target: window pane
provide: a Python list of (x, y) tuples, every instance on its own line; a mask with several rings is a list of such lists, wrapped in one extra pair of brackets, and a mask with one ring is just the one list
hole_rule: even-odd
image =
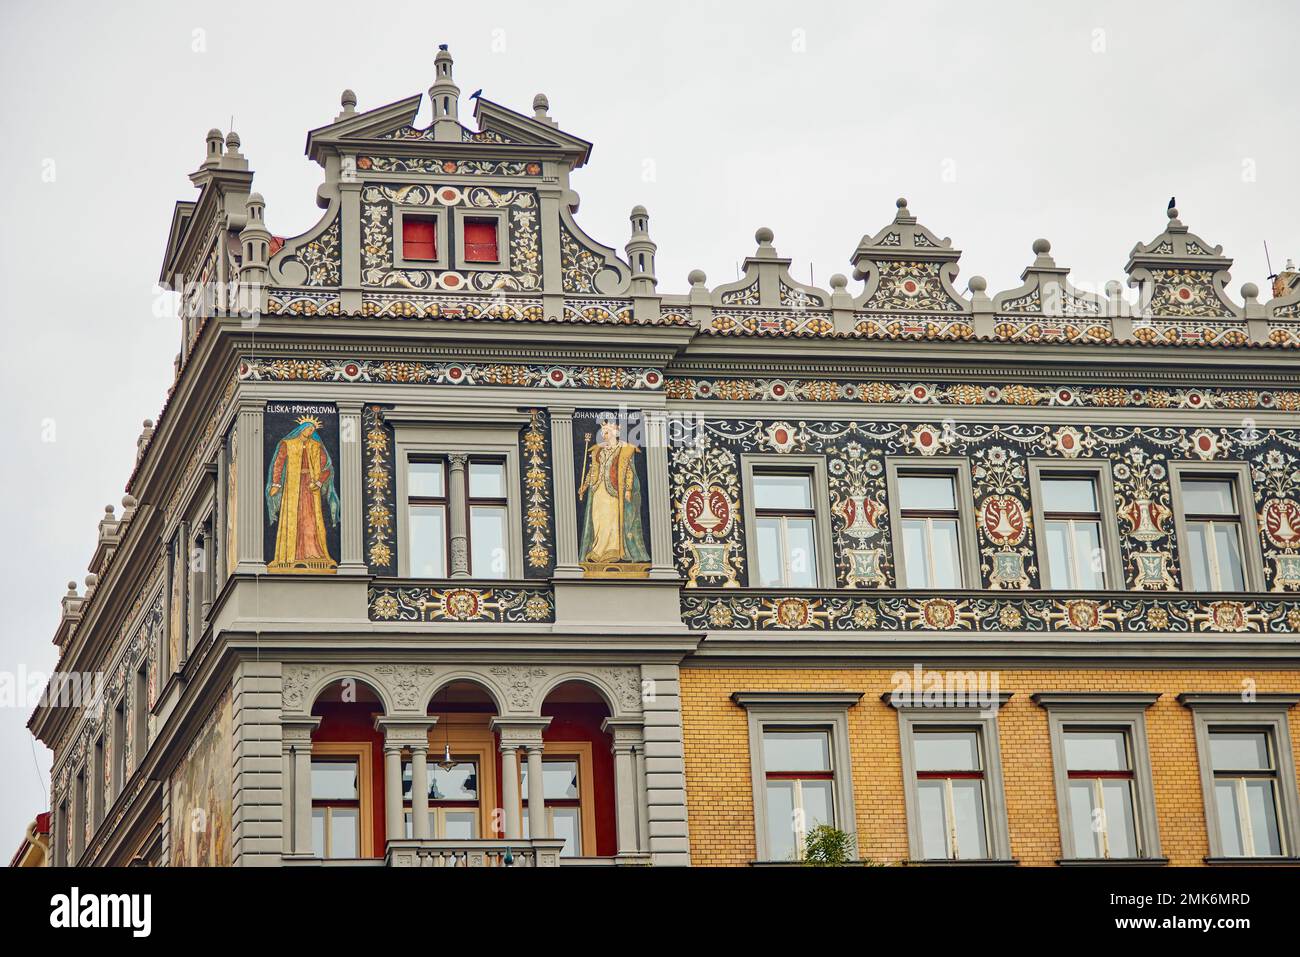
[(780, 548), (780, 518), (757, 518), (757, 573), (760, 586), (778, 586), (782, 584), (784, 576)]
[(1042, 478), (1043, 510), (1049, 512), (1094, 513), (1097, 511), (1096, 489), (1094, 480), (1089, 477), (1070, 478), (1064, 477)]
[(929, 569), (929, 543), (927, 522), (923, 519), (903, 519), (903, 552), (907, 587), (922, 588), (931, 587), (931, 577)]
[(444, 825), (442, 839), (451, 840), (468, 840), (477, 838), (477, 813), (473, 811), (449, 811), (444, 812)]
[(1236, 796), (1237, 789), (1235, 779), (1215, 782), (1215, 798), (1223, 855), (1228, 857), (1244, 855), (1244, 845)]
[(430, 787), (429, 797), (433, 800), (474, 801), (478, 796), (477, 766), (475, 762), (462, 762), (455, 764), (450, 770), (445, 770), (430, 762), (428, 767)]
[(359, 856), (358, 845), (359, 827), (358, 808), (332, 808), (330, 813), (331, 821), (331, 858), (355, 858)]
[(410, 573), (415, 578), (441, 578), (446, 576), (446, 555), (445, 512), (443, 506), (419, 506), (410, 508)]
[(755, 473), (753, 477), (754, 497), (755, 507), (759, 509), (794, 510), (809, 510), (813, 509), (810, 477), (806, 475), (778, 473)]
[(325, 857), (325, 822), (326, 810), (322, 808), (315, 808), (312, 813), (312, 840), (313, 856), (320, 858)]
[(1104, 587), (1104, 564), (1101, 543), (1101, 534), (1099, 522), (1075, 521), (1073, 525), (1074, 532), (1075, 570), (1077, 577), (1072, 587), (1083, 589), (1100, 589)]
[(834, 824), (832, 780), (800, 780), (800, 787), (804, 811), (803, 828), (805, 834), (820, 824)]
[(980, 770), (978, 732), (955, 730), (918, 730), (914, 734), (915, 764), (917, 771), (953, 771)]
[(1246, 780), (1247, 797), (1255, 855), (1281, 855), (1281, 847), (1276, 810), (1273, 780)]
[(1102, 787), (1105, 806), (1105, 815), (1104, 820), (1111, 858), (1132, 858), (1137, 856), (1137, 846), (1131, 781), (1119, 779), (1107, 779), (1102, 781)]
[(917, 475), (901, 474), (898, 478), (901, 509), (946, 510), (955, 510), (956, 506), (954, 478), (948, 475)]
[(1098, 819), (1095, 815), (1094, 799), (1095, 795), (1093, 780), (1076, 780), (1068, 783), (1069, 819), (1075, 854), (1077, 858), (1096, 858), (1101, 856), (1100, 836), (1096, 826)]
[(932, 519), (931, 526), (934, 572), (934, 578), (929, 587), (942, 588), (961, 588), (962, 578), (958, 547), (958, 524), (956, 520)]
[(1234, 501), (1233, 482), (1229, 480), (1214, 480), (1197, 479), (1182, 481), (1182, 496), (1185, 513), (1190, 514), (1219, 515), (1235, 516), (1236, 512)]
[(793, 781), (768, 781), (766, 790), (767, 802), (767, 834), (770, 860), (790, 860), (795, 858), (795, 842), (793, 826), (794, 812)]
[(311, 767), (312, 800), (354, 800), (358, 798), (357, 783), (357, 766), (355, 761), (321, 761), (313, 760)]
[[(570, 800), (579, 798), (578, 785), (578, 769), (577, 762), (573, 760), (558, 760), (546, 759), (543, 763), (543, 787), (545, 800)], [(526, 764), (520, 764), (521, 798), (527, 803), (528, 769)]]
[(946, 859), (949, 855), (949, 845), (945, 813), (944, 782), (931, 780), (917, 782), (918, 808), (923, 859)]
[(1044, 538), (1047, 555), (1047, 586), (1052, 589), (1067, 589), (1073, 587), (1069, 566), (1069, 523), (1064, 521), (1046, 521)]
[(505, 476), (505, 463), (471, 461), (468, 470), (468, 494), (470, 498), (493, 498), (502, 499), (506, 498)]
[(562, 838), (566, 841), (560, 855), (568, 857), (581, 856), (581, 839), (580, 812), (578, 808), (554, 808), (552, 819), (552, 830), (554, 838)]
[(767, 772), (812, 771), (831, 771), (829, 736), (825, 731), (811, 730), (764, 730), (762, 743), (764, 767)]
[(1215, 770), (1272, 770), (1272, 765), (1267, 732), (1243, 731), (1216, 731), (1210, 733), (1210, 747), (1212, 766)]
[(470, 509), (471, 575), (482, 578), (507, 578), (508, 566), (506, 544), (506, 508), (496, 506), (475, 506)]
[(1103, 771), (1128, 770), (1129, 765), (1127, 749), (1126, 732), (1122, 730), (1106, 730), (1090, 731), (1075, 730), (1064, 733), (1064, 747), (1066, 768), (1073, 771)]
[(1243, 591), (1245, 586), (1240, 541), (1237, 523), (1221, 522), (1213, 524), (1213, 528), (1218, 568), (1219, 590), (1228, 591)]
[(445, 496), (443, 464), (439, 461), (424, 461), (412, 460), (408, 466), (408, 495), (415, 497), (424, 497), (441, 498)]
[(814, 524), (812, 519), (788, 518), (786, 522), (786, 533), (788, 552), (787, 558), (788, 568), (786, 585), (792, 587), (816, 587), (816, 568), (814, 534)]
[(958, 857), (963, 859), (987, 857), (986, 831), (985, 826), (982, 781), (974, 779), (952, 779), (953, 804), (959, 852)]
[(1187, 562), (1191, 570), (1193, 591), (1208, 591), (1212, 590), (1209, 566), (1209, 549), (1208, 538), (1210, 526), (1206, 523), (1193, 522), (1187, 524), (1188, 541), (1187, 546)]

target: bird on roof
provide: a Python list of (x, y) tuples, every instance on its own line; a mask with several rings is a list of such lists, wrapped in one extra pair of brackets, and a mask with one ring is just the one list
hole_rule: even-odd
[(470, 96), (470, 99), (476, 99), (480, 97), (482, 93), (482, 89), (480, 88), (472, 93)]
[(1176, 205), (1175, 197), (1171, 196), (1168, 204), (1167, 209), (1175, 209)]

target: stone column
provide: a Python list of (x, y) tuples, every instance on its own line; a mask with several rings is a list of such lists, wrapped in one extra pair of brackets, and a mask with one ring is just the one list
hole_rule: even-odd
[[(388, 841), (406, 839), (402, 793), (401, 755), (404, 749), (411, 749), (413, 772), (413, 836), (418, 833), (414, 829), (419, 826), (417, 792), (420, 779), (414, 776), (417, 750), (422, 764), (427, 753), (429, 728), (437, 721), (433, 715), (401, 715), (397, 716), (376, 716), (375, 728), (384, 732), (384, 786), (385, 832)], [(427, 832), (427, 793), (426, 789), (424, 824)]]
[(311, 780), (312, 736), (320, 723), (320, 717), (303, 716), (293, 718), (285, 717), (281, 719), (284, 792), (284, 820), (283, 843), (285, 856), (310, 857), (315, 853), (312, 846), (312, 803)]
[(557, 561), (555, 573), (557, 578), (581, 578), (582, 571), (578, 564), (578, 529), (575, 467), (573, 453), (573, 408), (551, 406), (549, 410), (553, 469), (556, 554)]
[(470, 563), (468, 549), (467, 506), (467, 472), (468, 456), (461, 454), (449, 455), (449, 480), (448, 497), (450, 537), (449, 578), (470, 578)]
[(522, 747), (528, 749), (529, 770), (530, 840), (540, 837), (533, 828), (538, 825), (533, 806), (533, 792), (541, 783), (540, 767), (533, 764), (541, 765), (542, 733), (552, 720), (548, 717), (528, 717), (513, 719), (494, 717), (491, 726), (500, 736), (500, 747), (502, 755), (502, 801), (506, 839), (517, 840), (522, 839), (521, 802), (519, 788), (518, 749)]
[(643, 411), (646, 439), (647, 471), (650, 520), (650, 547), (652, 564), (650, 578), (678, 578), (671, 551), (671, 495), (669, 479), (666, 411), (662, 409), (651, 409)]
[(617, 836), (617, 848), (619, 856), (635, 855), (639, 852), (638, 829), (640, 815), (634, 752), (641, 744), (643, 737), (641, 723), (627, 720), (605, 719), (601, 728), (612, 735), (613, 743), (616, 802)]
[(545, 797), (543, 767), (543, 745), (539, 742), (527, 746), (528, 787), (527, 796), (529, 803), (528, 815), (530, 839), (551, 837), (545, 810)]
[(263, 460), (263, 418), (264, 402), (244, 400), (239, 405), (237, 438), (238, 444), (237, 513), (236, 545), (237, 561), (236, 572), (242, 574), (265, 574), (266, 568), (263, 557), (263, 524), (266, 505), (263, 496), (263, 484), (265, 468)]
[(415, 839), (428, 839), (431, 835), (428, 799), (427, 768), (427, 756), (428, 746), (427, 738), (423, 743), (411, 744), (412, 797), (412, 834)]
[(364, 525), (365, 521), (362, 486), (363, 464), (361, 402), (343, 403), (339, 402), (340, 461), (337, 465), (341, 505), (340, 544), (341, 552), (338, 573), (342, 575), (364, 575), (368, 572), (363, 553)]
[(521, 836), (519, 778), (516, 746), (503, 741), (501, 745), (503, 779), (502, 784), (502, 799), (504, 835), (507, 840), (519, 840)]

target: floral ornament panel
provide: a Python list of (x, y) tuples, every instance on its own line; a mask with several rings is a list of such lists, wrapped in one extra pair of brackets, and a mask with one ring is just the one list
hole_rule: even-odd
[(941, 279), (944, 263), (892, 260), (879, 263), (879, 283), (863, 308), (869, 310), (947, 312), (962, 312), (964, 307), (948, 294)]
[(365, 405), (362, 412), (363, 452), (364, 466), (363, 505), (365, 512), (365, 537), (366, 559), (369, 571), (376, 575), (395, 575), (397, 568), (396, 518), (395, 446), (392, 428), (384, 422), (384, 407), (379, 405)]
[(554, 569), (554, 539), (553, 482), (550, 445), (549, 415), (546, 409), (526, 409), (530, 417), (529, 424), (520, 431), (520, 445), (522, 498), (525, 504), (524, 528), (525, 546), (525, 578), (549, 578)]
[(548, 623), (554, 621), (554, 597), (550, 589), (509, 587), (487, 588), (468, 586), (443, 587), (425, 586), (391, 586), (369, 588), (369, 619), (378, 622), (474, 622), (497, 623)]
[(357, 169), (362, 171), (437, 173), (449, 175), (521, 176), (539, 176), (543, 173), (541, 163), (533, 161), (464, 159), (404, 156), (359, 155), (356, 160)]
[(1214, 283), (1214, 274), (1211, 270), (1189, 269), (1156, 269), (1151, 272), (1153, 286), (1149, 306), (1150, 314), (1157, 316), (1195, 317), (1202, 318), (1231, 318), (1231, 314), (1220, 299)]
[(560, 226), (561, 252), (561, 266), (564, 292), (577, 294), (592, 295), (597, 294), (596, 279), (604, 265), (600, 257), (584, 246), (561, 221)]
[(665, 383), (669, 398), (733, 401), (779, 402), (788, 401), (948, 406), (1145, 408), (1179, 410), (1219, 409), (1300, 411), (1300, 390), (1268, 390), (1237, 388), (1189, 389), (1065, 386), (1018, 384), (990, 385), (953, 382), (900, 382), (781, 378), (704, 378), (669, 376)]
[(415, 360), (345, 360), (244, 357), (238, 367), (238, 378), (247, 381), (357, 382), (458, 386), (490, 385), (547, 389), (589, 389), (635, 391), (657, 391), (662, 387), (663, 377), (659, 370), (646, 367), (606, 367)]
[(757, 276), (750, 284), (742, 288), (725, 291), (720, 296), (720, 302), (724, 305), (736, 305), (757, 306), (760, 302), (759, 282)]
[(766, 419), (700, 419), (678, 416), (669, 426), (678, 432), (669, 464), (678, 507), (673, 522), (675, 556), (689, 588), (748, 583), (742, 572), (752, 561), (743, 539), (743, 522), (701, 521), (706, 504), (710, 515), (738, 514), (744, 494), (726, 479), (741, 474), (741, 457), (747, 454), (812, 454), (826, 457), (837, 586), (891, 588), (894, 582), (884, 458), (908, 458), (918, 466), (936, 454), (965, 458), (971, 465), (973, 513), (964, 517), (976, 530), (983, 588), (1024, 590), (1040, 588), (1039, 560), (1031, 516), (1032, 491), (1027, 483), (1029, 457), (1109, 461), (1115, 498), (1101, 507), (1112, 512), (1119, 527), (1124, 588), (1142, 591), (1178, 591), (1179, 547), (1174, 531), (1170, 462), (1246, 461), (1251, 464), (1268, 587), (1280, 590), (1300, 589), (1300, 477), (1297, 473), (1300, 430), (1218, 429), (1143, 426), (1090, 426), (945, 422), (911, 423)]
[(1300, 600), (1286, 599), (1200, 601), (1192, 598), (1159, 598), (1147, 595), (1102, 598), (1054, 594), (1030, 595), (1006, 593), (959, 597), (942, 597), (907, 594), (754, 594), (702, 589), (681, 594), (682, 619), (691, 630), (768, 632), (795, 631), (834, 633), (856, 632), (925, 633), (1034, 633), (1067, 637), (1073, 634), (1156, 635), (1300, 635)]
[[(412, 290), (428, 290), (492, 292), (536, 292), (541, 290), (541, 260), (537, 194), (532, 190), (471, 186), (463, 190), (457, 187), (410, 184), (401, 186), (369, 185), (363, 188), (361, 198), (362, 244), (362, 283), (368, 286), (395, 287)], [(507, 210), (510, 271), (467, 271), (400, 268), (395, 265), (393, 229), (394, 208), (399, 206), (438, 209), (458, 206), (470, 209)]]

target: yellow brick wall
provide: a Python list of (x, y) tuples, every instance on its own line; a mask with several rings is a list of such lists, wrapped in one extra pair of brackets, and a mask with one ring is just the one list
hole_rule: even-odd
[[(897, 715), (879, 696), (892, 689), (893, 669), (722, 668), (691, 664), (681, 669), (681, 701), (692, 863), (699, 865), (742, 865), (755, 859), (754, 819), (747, 713), (729, 699), (735, 691), (863, 691), (862, 701), (848, 712), (857, 835), (863, 855), (878, 861), (899, 862), (909, 857)], [(1061, 855), (1047, 713), (1028, 697), (1039, 691), (1160, 692), (1160, 699), (1145, 713), (1162, 851), (1172, 865), (1198, 865), (1209, 852), (1192, 713), (1175, 700), (1183, 692), (1239, 693), (1245, 680), (1254, 681), (1257, 692), (1300, 692), (1300, 671), (1128, 670), (999, 671), (999, 691), (1014, 693), (999, 714), (999, 736), (1013, 857), (1026, 865), (1050, 865)], [(1300, 768), (1300, 707), (1290, 711), (1290, 735), (1296, 766)]]

